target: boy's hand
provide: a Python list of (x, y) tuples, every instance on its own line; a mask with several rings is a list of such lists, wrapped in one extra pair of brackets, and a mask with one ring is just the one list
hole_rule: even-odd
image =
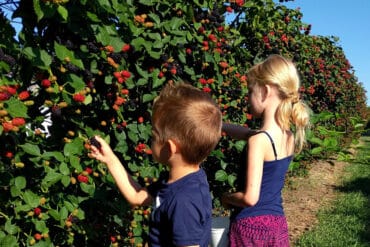
[(101, 145), (99, 141), (96, 141), (98, 140), (94, 137), (96, 136), (92, 137), (89, 139), (89, 141), (90, 145), (94, 146), (98, 149), (100, 150), (101, 149)]
[(113, 163), (116, 158), (116, 157), (111, 148), (106, 142), (106, 141), (99, 136), (95, 136), (89, 139), (89, 140), (91, 147), (91, 152), (89, 153), (89, 157), (94, 158), (108, 165), (109, 164)]

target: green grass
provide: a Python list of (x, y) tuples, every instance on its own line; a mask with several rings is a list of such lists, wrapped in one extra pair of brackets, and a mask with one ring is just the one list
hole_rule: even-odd
[(338, 195), (336, 199), (330, 207), (319, 210), (318, 217), (319, 223), (310, 231), (302, 235), (301, 238), (292, 246), (333, 247), (347, 247), (351, 246), (362, 247), (370, 247), (370, 137), (361, 137), (363, 145), (356, 147), (357, 152), (354, 158), (350, 161), (350, 165), (346, 167), (345, 177), (343, 177), (341, 185), (337, 187)]

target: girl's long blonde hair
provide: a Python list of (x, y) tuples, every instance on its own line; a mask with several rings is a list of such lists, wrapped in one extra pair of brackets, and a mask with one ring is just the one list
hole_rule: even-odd
[(266, 60), (252, 67), (249, 71), (247, 76), (250, 86), (257, 84), (261, 86), (268, 84), (275, 85), (278, 89), (280, 97), (282, 101), (279, 106), (275, 114), (276, 119), (280, 127), (285, 130), (289, 130), (293, 126), (295, 129), (295, 136), (296, 152), (300, 152), (302, 149), (305, 142), (305, 135), (306, 129), (309, 125), (310, 113), (310, 109), (300, 98), (299, 92), (300, 84), (300, 79), (296, 68), (293, 62), (279, 55), (270, 55)]

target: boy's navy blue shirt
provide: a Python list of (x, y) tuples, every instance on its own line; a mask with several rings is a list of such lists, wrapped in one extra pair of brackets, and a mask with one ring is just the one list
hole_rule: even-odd
[(165, 180), (161, 180), (155, 183), (148, 188), (155, 201), (152, 214), (151, 215), (149, 235), (150, 241), (149, 246), (154, 247), (163, 247), (180, 246), (199, 245), (202, 247), (208, 247), (211, 232), (212, 206), (210, 191), (206, 175), (202, 168), (198, 171), (190, 174), (174, 182), (169, 184)]

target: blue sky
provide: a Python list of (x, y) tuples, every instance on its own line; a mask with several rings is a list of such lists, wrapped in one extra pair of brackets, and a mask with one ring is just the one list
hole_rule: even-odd
[(356, 0), (352, 1), (344, 0), (296, 0), (282, 3), (280, 3), (291, 9), (295, 9), (299, 7), (303, 15), (302, 22), (312, 25), (311, 34), (316, 35), (331, 36), (335, 36), (339, 38), (338, 45), (342, 47), (347, 58), (352, 65), (359, 82), (361, 81), (367, 93), (367, 105), (370, 106), (370, 0)]

